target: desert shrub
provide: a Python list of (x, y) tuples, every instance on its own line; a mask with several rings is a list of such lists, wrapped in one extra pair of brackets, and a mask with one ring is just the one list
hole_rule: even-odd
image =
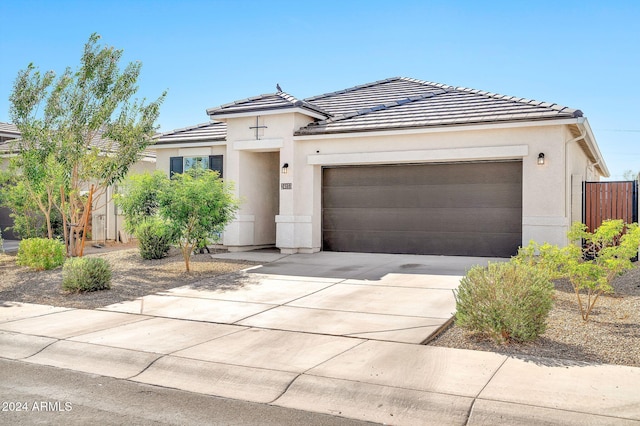
[(140, 254), (144, 259), (159, 259), (165, 257), (170, 249), (170, 245), (173, 239), (173, 231), (168, 225), (158, 218), (150, 218), (138, 224), (135, 232), (138, 242)]
[(42, 238), (28, 238), (20, 241), (16, 261), (18, 265), (27, 266), (36, 270), (48, 270), (63, 265), (66, 256), (64, 243), (58, 240)]
[(622, 220), (605, 220), (594, 232), (589, 232), (586, 226), (579, 222), (574, 222), (567, 236), (571, 242), (568, 246), (560, 248), (549, 244), (540, 245), (532, 241), (528, 246), (521, 249), (513, 261), (522, 264), (532, 265), (548, 274), (553, 278), (567, 278), (573, 287), (582, 319), (586, 322), (600, 296), (614, 291), (611, 284), (614, 278), (633, 266), (631, 259), (637, 255), (640, 242), (640, 229), (637, 223), (624, 224)]
[(456, 304), (456, 325), (471, 331), (488, 335), (497, 342), (506, 342), (510, 341), (523, 342), (534, 340), (545, 331), (547, 317), (553, 303), (554, 287), (547, 273), (540, 269), (526, 265), (511, 263), (491, 263), (486, 267), (477, 266), (471, 269), (461, 281), (459, 288), (454, 293)]
[(109, 264), (105, 259), (92, 257), (79, 257), (68, 259), (63, 266), (62, 275), (63, 276), (62, 289), (73, 292), (85, 292), (109, 289), (112, 276), (111, 268)]
[(158, 199), (160, 193), (167, 185), (169, 179), (165, 173), (161, 171), (156, 171), (153, 173), (133, 174), (119, 184), (120, 188), (119, 193), (114, 196), (114, 201), (122, 211), (125, 218), (125, 230), (134, 235), (139, 225), (156, 215), (159, 205)]

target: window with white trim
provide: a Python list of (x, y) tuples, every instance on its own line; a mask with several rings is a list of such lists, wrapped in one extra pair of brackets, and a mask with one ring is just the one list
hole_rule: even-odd
[(170, 157), (170, 175), (177, 173), (181, 173), (194, 168), (210, 169), (218, 172), (221, 179), (223, 176), (223, 155), (209, 155), (211, 156)]

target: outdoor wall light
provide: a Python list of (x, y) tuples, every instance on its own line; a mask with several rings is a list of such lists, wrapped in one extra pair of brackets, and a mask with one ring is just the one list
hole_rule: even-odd
[(282, 167), (281, 172), (283, 174), (287, 174), (289, 166), (289, 164), (288, 163), (284, 163)]
[(537, 160), (537, 164), (540, 165), (544, 165), (545, 163), (545, 157), (544, 153), (539, 153)]

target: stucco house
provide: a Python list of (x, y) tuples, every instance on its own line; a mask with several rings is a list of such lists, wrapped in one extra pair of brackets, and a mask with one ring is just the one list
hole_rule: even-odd
[(242, 205), (236, 220), (224, 231), (224, 246), (233, 251), (275, 246), (285, 253), (309, 253), (323, 250), (340, 251), (507, 257), (530, 240), (565, 245), (570, 222), (582, 219), (582, 181), (597, 181), (609, 174), (588, 122), (581, 111), (550, 103), (407, 78), (395, 77), (301, 100), (283, 91), (248, 98), (206, 110), (211, 122), (159, 134), (156, 140), (157, 168), (168, 173), (181, 172), (199, 162), (220, 171), (224, 178), (233, 181)]
[[(118, 186), (110, 186), (102, 193), (95, 195), (91, 220), (92, 231), (91, 238), (93, 242), (103, 242), (109, 240), (117, 241), (123, 238), (129, 238), (124, 233), (124, 217), (116, 207), (112, 197)], [(20, 138), (20, 132), (14, 124), (0, 122), (0, 169), (5, 169), (9, 162), (9, 158), (15, 148), (12, 141)], [(129, 174), (155, 171), (155, 155), (153, 151), (146, 150), (139, 159), (130, 169)], [(9, 228), (14, 225), (10, 215), (11, 211), (7, 207), (0, 206), (0, 229), (6, 239), (18, 238)], [(110, 155), (112, 150), (116, 148), (114, 142), (102, 137), (102, 133), (98, 133), (91, 142), (91, 146), (100, 149), (105, 155)]]

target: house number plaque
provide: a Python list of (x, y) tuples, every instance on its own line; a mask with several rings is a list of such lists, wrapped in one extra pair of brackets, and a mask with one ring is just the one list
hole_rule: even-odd
[(281, 189), (284, 190), (291, 190), (292, 188), (292, 183), (281, 183)]

